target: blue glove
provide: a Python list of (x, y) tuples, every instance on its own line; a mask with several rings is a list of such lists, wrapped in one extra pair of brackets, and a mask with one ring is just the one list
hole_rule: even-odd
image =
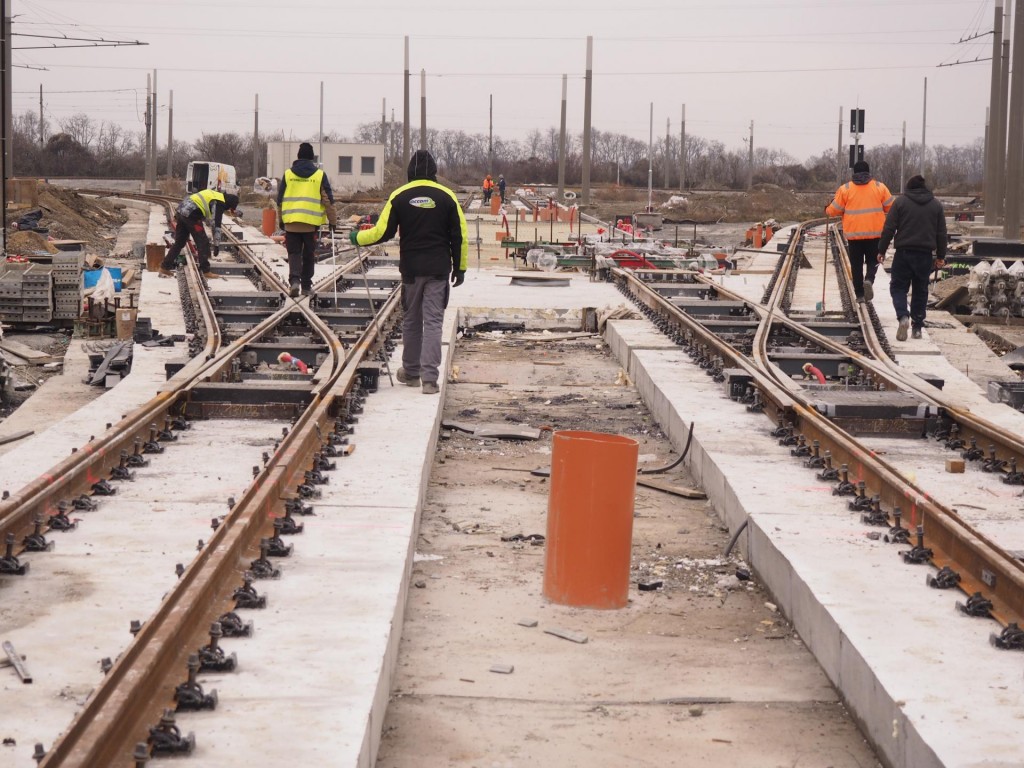
[(354, 229), (350, 231), (349, 236), (350, 243), (353, 245), (358, 245), (357, 237), (359, 231)]
[(451, 281), (452, 287), (457, 287), (463, 284), (465, 277), (465, 270), (457, 270), (452, 273)]

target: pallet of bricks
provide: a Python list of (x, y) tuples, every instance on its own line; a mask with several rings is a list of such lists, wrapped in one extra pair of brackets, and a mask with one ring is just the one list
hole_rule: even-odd
[(53, 284), (52, 267), (39, 265), (7, 264), (7, 269), (0, 277), (0, 320), (13, 323), (49, 323), (53, 317)]
[(54, 300), (53, 319), (58, 320), (76, 320), (81, 316), (82, 306), (82, 283), (84, 264), (84, 253), (80, 251), (55, 253), (52, 258), (53, 272)]

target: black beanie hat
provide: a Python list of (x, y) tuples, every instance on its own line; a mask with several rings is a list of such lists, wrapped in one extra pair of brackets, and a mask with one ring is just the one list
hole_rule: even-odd
[(309, 143), (303, 142), (301, 143), (298, 151), (297, 158), (301, 160), (312, 160), (316, 157), (312, 145)]
[(408, 168), (408, 180), (411, 181), (421, 179), (436, 181), (437, 166), (435, 161), (431, 154), (426, 150), (420, 149), (415, 152), (410, 160)]
[(923, 176), (919, 175), (915, 175), (909, 179), (906, 184), (906, 189), (922, 189), (926, 188), (926, 182)]
[(853, 167), (853, 173), (859, 173), (864, 172), (869, 173), (870, 171), (869, 164), (865, 161), (861, 160), (856, 162)]

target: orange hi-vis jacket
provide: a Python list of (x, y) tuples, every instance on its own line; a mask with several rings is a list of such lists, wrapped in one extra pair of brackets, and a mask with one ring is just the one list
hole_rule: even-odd
[(485, 190), (491, 189), (495, 186), (493, 181), (489, 176), (484, 179), (482, 187), (483, 186), (484, 191)]
[(833, 200), (826, 208), (826, 214), (830, 216), (842, 216), (842, 229), (847, 240), (876, 239), (880, 237), (885, 222), (886, 214), (893, 204), (894, 198), (885, 184), (871, 178), (867, 183), (859, 184), (852, 181), (845, 184), (838, 189)]

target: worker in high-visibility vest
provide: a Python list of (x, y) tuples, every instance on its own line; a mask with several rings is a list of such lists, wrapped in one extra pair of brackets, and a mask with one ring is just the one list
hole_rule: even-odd
[(239, 199), (237, 195), (212, 189), (204, 189), (185, 198), (178, 206), (176, 210), (174, 227), (175, 233), (173, 244), (166, 254), (158, 271), (161, 277), (173, 277), (178, 256), (190, 238), (194, 241), (200, 270), (207, 279), (220, 277), (211, 272), (210, 264), (211, 246), (203, 223), (211, 219), (215, 233), (219, 231), (223, 214), (227, 211), (236, 211)]
[(325, 173), (316, 163), (312, 145), (304, 142), (300, 146), (295, 160), (280, 182), (278, 196), (279, 222), (285, 233), (285, 244), (288, 255), (289, 273), (289, 292), (292, 297), (298, 296), (301, 289), (303, 295), (309, 295), (312, 291), (315, 262), (316, 232), (324, 224), (329, 223), (332, 228), (336, 225), (336, 215), (330, 183)]
[(855, 298), (860, 302), (873, 300), (873, 282), (877, 272), (878, 264), (876, 256), (878, 243), (886, 217), (895, 199), (885, 184), (872, 178), (868, 163), (862, 160), (855, 163), (851, 181), (839, 187), (832, 201), (825, 209), (826, 216), (841, 216), (843, 233), (848, 245), (847, 250), (850, 262)]
[(489, 173), (484, 178), (482, 185), (483, 197), (483, 201), (485, 204), (489, 202), (493, 193), (494, 183)]

